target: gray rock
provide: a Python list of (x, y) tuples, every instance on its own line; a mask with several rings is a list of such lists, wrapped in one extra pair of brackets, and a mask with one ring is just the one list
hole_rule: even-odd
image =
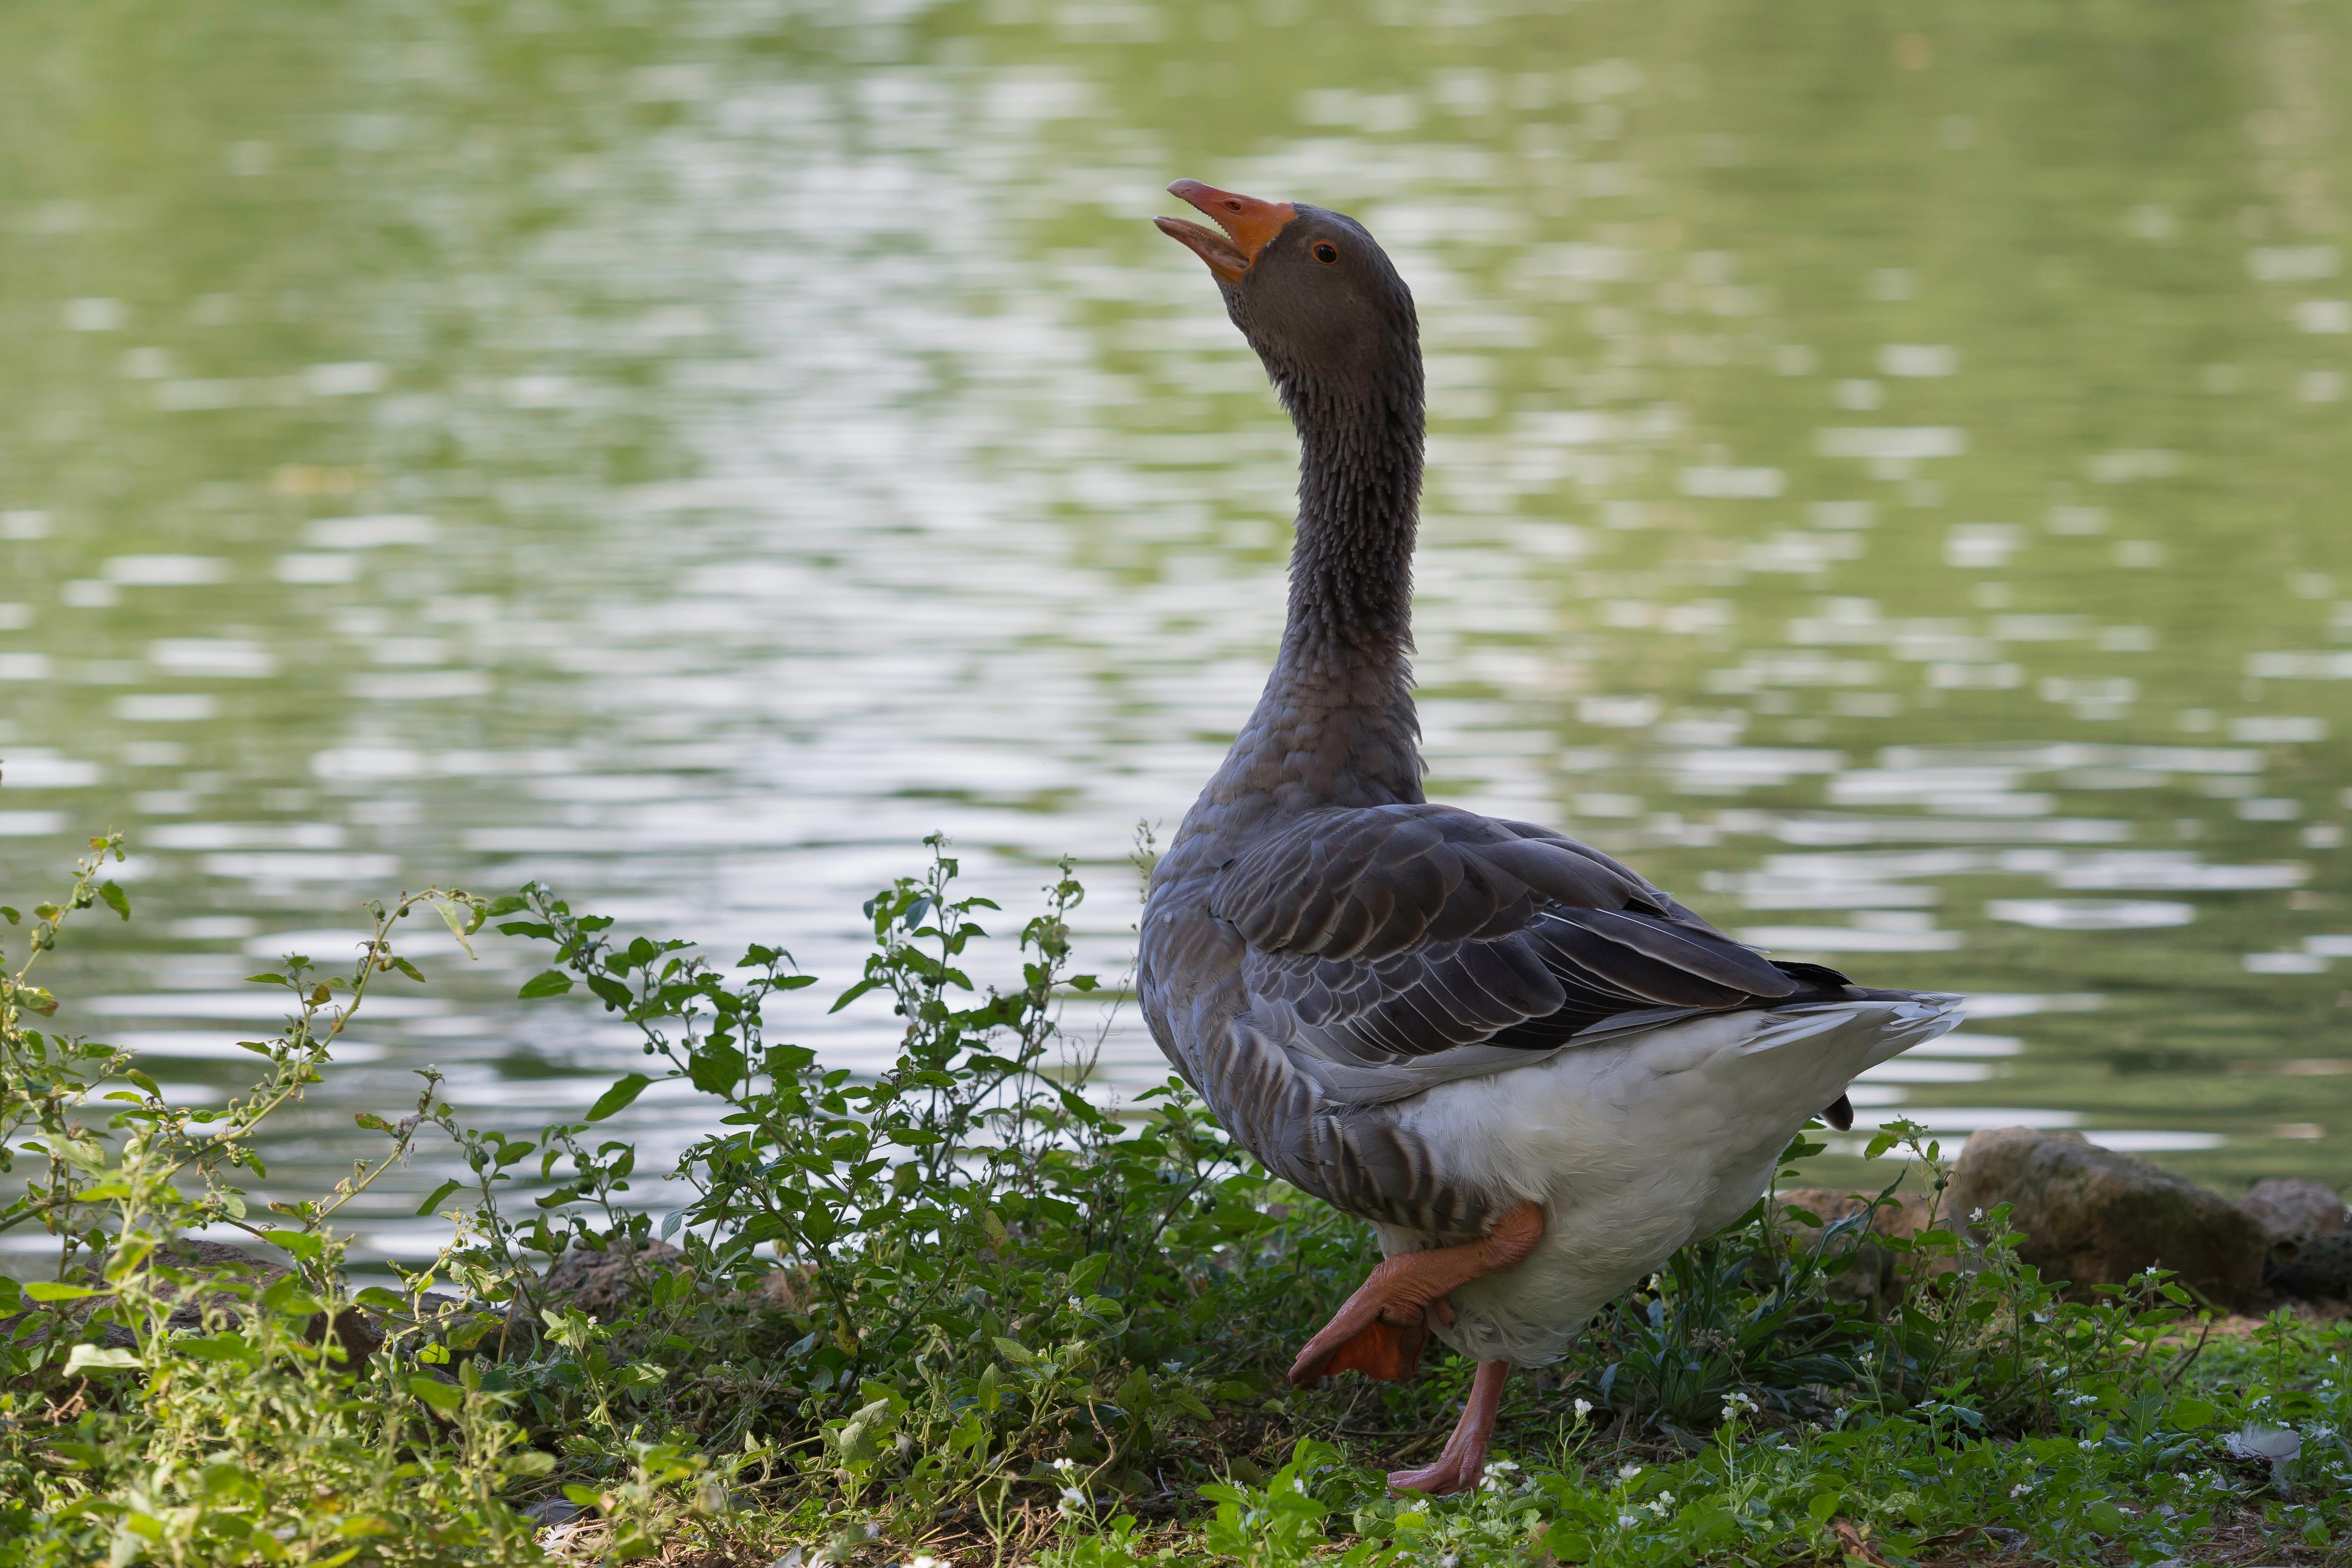
[(604, 1322), (617, 1317), (643, 1286), (641, 1277), (648, 1271), (674, 1268), (682, 1256), (679, 1247), (657, 1240), (635, 1252), (619, 1244), (604, 1252), (574, 1249), (548, 1271), (541, 1288), (550, 1303), (571, 1305)]
[(2352, 1232), (2337, 1232), (2272, 1238), (2263, 1275), (2265, 1287), (2284, 1295), (2305, 1300), (2352, 1300)]
[(2012, 1204), (2011, 1226), (2026, 1235), (2019, 1255), (2076, 1299), (2095, 1299), (2094, 1286), (2121, 1283), (2150, 1266), (2172, 1269), (2179, 1284), (2232, 1310), (2257, 1311), (2267, 1304), (2262, 1279), (2270, 1238), (2252, 1216), (2227, 1200), (2137, 1156), (2097, 1148), (2078, 1134), (2010, 1128), (1978, 1131), (1968, 1140), (1946, 1197), (1945, 1211), (1958, 1218), (2005, 1202)]
[(2240, 1202), (2240, 1207), (2251, 1215), (2272, 1236), (2297, 1237), (2352, 1232), (2352, 1213), (2336, 1191), (2318, 1182), (2298, 1178), (2269, 1178), (2256, 1184)]
[[(1902, 1256), (1867, 1239), (1870, 1236), (1913, 1237), (1927, 1228), (1928, 1206), (1925, 1196), (1906, 1193), (1874, 1211), (1865, 1234), (1843, 1244), (1854, 1251), (1853, 1265), (1830, 1278), (1826, 1289), (1832, 1299), (1860, 1302), (1874, 1316), (1898, 1302), (1903, 1296)], [(1871, 1197), (1823, 1188), (1792, 1188), (1778, 1193), (1774, 1217), (1794, 1247), (1809, 1249), (1820, 1243), (1822, 1232), (1786, 1213), (1790, 1208), (1805, 1211), (1831, 1226), (1860, 1215)], [(1933, 1272), (1949, 1271), (1949, 1259), (1937, 1258), (1930, 1265)], [(1825, 1262), (1836, 1258), (1841, 1245), (1833, 1241), (1824, 1255)]]
[(2336, 1191), (2322, 1184), (2301, 1178), (2271, 1178), (2259, 1183), (2240, 1201), (2240, 1207), (2262, 1225), (2270, 1241), (2263, 1279), (2267, 1289), (2301, 1299), (2352, 1299), (2352, 1215)]

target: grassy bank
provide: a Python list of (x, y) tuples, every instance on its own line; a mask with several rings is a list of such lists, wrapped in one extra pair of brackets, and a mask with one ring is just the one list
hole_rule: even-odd
[[(1286, 1388), (1279, 1369), (1376, 1258), (1365, 1229), (1265, 1178), (1176, 1082), (1112, 1117), (1076, 1091), (1087, 1052), (1056, 1027), (1058, 1000), (1098, 983), (1068, 972), (1069, 877), (1010, 941), (944, 856), (867, 904), (875, 946), (833, 1006), (877, 993), (905, 1023), (896, 1065), (870, 1079), (824, 1066), (782, 1036), (821, 1001), (782, 950), (754, 946), (733, 963), (575, 911), (543, 887), (495, 900), (431, 890), (375, 910), (375, 936), (353, 969), (331, 973), (296, 956), (254, 983), (284, 989), (287, 1027), (256, 1051), (255, 1086), (222, 1106), (176, 1106), (122, 1052), (48, 1032), (38, 963), (76, 921), (131, 914), (100, 842), (57, 903), (14, 910), (0, 1018), (0, 1229), (50, 1237), (37, 1277), (0, 1288), (0, 1563), (678, 1562), (1431, 1563), (1771, 1562), (2352, 1563), (2352, 1332), (2314, 1318), (2225, 1326), (2161, 1275), (2077, 1300), (2018, 1262), (2001, 1215), (1947, 1216), (1913, 1239), (1749, 1219), (1693, 1247), (1595, 1323), (1584, 1357), (1521, 1379), (1483, 1490), (1438, 1503), (1389, 1498), (1380, 1474), (1440, 1446), (1469, 1369), (1448, 1358), (1410, 1384)], [(395, 949), (403, 920), (438, 914), (464, 939), (489, 926), (548, 947), (522, 1000), (588, 996), (641, 1033), (646, 1058), (575, 1121), (524, 1130), (471, 1125), (425, 1075), (415, 1101), (358, 1119), (384, 1142), (332, 1192), (263, 1202), (260, 1131), (332, 1067), (334, 1043), (376, 990), (427, 978)], [(425, 1201), (456, 1233), (431, 1261), (362, 1286), (343, 1268), (343, 1211), (411, 1156), (459, 1172)], [(711, 1128), (677, 1163), (692, 1201), (665, 1214), (635, 1205), (635, 1149), (599, 1129), (658, 1079), (709, 1096)], [(1914, 1128), (1878, 1141), (1888, 1188), (1940, 1193), (1945, 1152)], [(1897, 1252), (1902, 1300), (1874, 1312), (1845, 1282), (1866, 1245)], [(187, 1244), (196, 1231), (245, 1235), (242, 1253)]]

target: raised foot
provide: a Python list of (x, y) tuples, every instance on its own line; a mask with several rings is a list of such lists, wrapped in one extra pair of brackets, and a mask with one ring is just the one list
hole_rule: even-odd
[(1301, 1351), (1287, 1373), (1294, 1385), (1309, 1385), (1328, 1373), (1353, 1368), (1378, 1377), (1400, 1379), (1412, 1371), (1426, 1336), (1429, 1311), (1447, 1312), (1444, 1298), (1471, 1280), (1517, 1265), (1531, 1253), (1542, 1234), (1541, 1205), (1528, 1200), (1513, 1208), (1482, 1240), (1459, 1246), (1402, 1254), (1385, 1259)]
[[(1317, 1375), (1331, 1375), (1348, 1370), (1359, 1371), (1378, 1381), (1402, 1381), (1417, 1368), (1430, 1331), (1425, 1309), (1412, 1309), (1410, 1321), (1399, 1323), (1381, 1316), (1351, 1337), (1324, 1362)], [(1433, 1310), (1444, 1310), (1442, 1300)]]
[(1503, 1387), (1511, 1368), (1508, 1363), (1496, 1361), (1480, 1363), (1462, 1416), (1438, 1459), (1423, 1468), (1390, 1473), (1387, 1480), (1393, 1490), (1441, 1496), (1475, 1489), (1482, 1480)]

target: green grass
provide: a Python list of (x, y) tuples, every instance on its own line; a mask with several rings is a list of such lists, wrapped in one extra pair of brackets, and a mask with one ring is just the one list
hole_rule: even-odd
[[(1486, 1487), (1442, 1502), (1391, 1498), (1381, 1476), (1442, 1443), (1470, 1369), (1447, 1358), (1410, 1384), (1287, 1388), (1279, 1369), (1376, 1258), (1365, 1229), (1266, 1178), (1174, 1081), (1115, 1118), (1070, 1089), (1088, 1054), (1058, 1030), (1060, 999), (1097, 984), (1068, 972), (1067, 915), (1084, 895), (1066, 870), (1011, 944), (986, 934), (996, 906), (961, 892), (946, 855), (868, 902), (875, 947), (846, 993), (888, 997), (905, 1027), (895, 1066), (859, 1079), (780, 1037), (813, 981), (773, 947), (720, 965), (684, 942), (625, 935), (537, 886), (498, 900), (432, 890), (376, 910), (376, 938), (351, 973), (328, 974), (298, 957), (257, 982), (286, 991), (287, 1028), (257, 1050), (254, 1089), (221, 1107), (175, 1106), (110, 1046), (48, 1033), (37, 965), (74, 920), (130, 906), (103, 876), (116, 841), (96, 842), (66, 898), (19, 914), (0, 1013), (0, 1226), (54, 1239), (38, 1278), (0, 1285), (0, 1564), (595, 1561), (1015, 1563), (1923, 1563), (1995, 1554), (2030, 1563), (2352, 1562), (2351, 1333), (2287, 1314), (2235, 1333), (2160, 1274), (2079, 1300), (2020, 1264), (2001, 1212), (1878, 1243), (1906, 1254), (1905, 1300), (1877, 1318), (1841, 1295), (1862, 1222), (1794, 1228), (1757, 1214), (1686, 1250), (1596, 1321), (1579, 1359), (1516, 1380)], [(333, 1044), (375, 987), (425, 978), (393, 949), (401, 919), (430, 909), (465, 938), (488, 925), (548, 945), (523, 1005), (586, 996), (640, 1032), (647, 1058), (575, 1121), (527, 1130), (468, 1125), (425, 1073), (415, 1103), (357, 1119), (384, 1142), (331, 1193), (260, 1204), (266, 1121), (331, 1071)], [(342, 1212), (412, 1155), (456, 1172), (419, 1210), (450, 1215), (456, 1237), (434, 1259), (362, 1285), (343, 1267)], [(712, 1128), (677, 1163), (692, 1200), (664, 1215), (631, 1197), (636, 1150), (601, 1125), (664, 1077), (709, 1096)], [(1880, 1140), (1889, 1181), (1942, 1191), (1944, 1152), (1914, 1128)], [(242, 1228), (263, 1268), (223, 1268), (175, 1241), (202, 1226)], [(546, 1283), (549, 1265), (584, 1253), (608, 1268), (595, 1312)]]

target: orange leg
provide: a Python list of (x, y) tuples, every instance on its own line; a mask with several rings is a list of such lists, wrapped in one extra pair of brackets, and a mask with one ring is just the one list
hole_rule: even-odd
[(1444, 1297), (1470, 1280), (1516, 1266), (1532, 1252), (1543, 1232), (1541, 1205), (1528, 1200), (1508, 1212), (1488, 1236), (1474, 1243), (1399, 1255), (1385, 1259), (1300, 1352), (1287, 1375), (1295, 1385), (1307, 1386), (1329, 1373), (1352, 1368), (1389, 1380), (1402, 1379), (1412, 1372), (1428, 1333), (1427, 1316), (1433, 1310), (1451, 1321)]
[(1505, 1361), (1489, 1361), (1479, 1363), (1468, 1401), (1453, 1434), (1436, 1462), (1421, 1469), (1390, 1473), (1387, 1480), (1393, 1490), (1439, 1496), (1475, 1489), (1480, 1483), (1504, 1386), (1512, 1366)]

